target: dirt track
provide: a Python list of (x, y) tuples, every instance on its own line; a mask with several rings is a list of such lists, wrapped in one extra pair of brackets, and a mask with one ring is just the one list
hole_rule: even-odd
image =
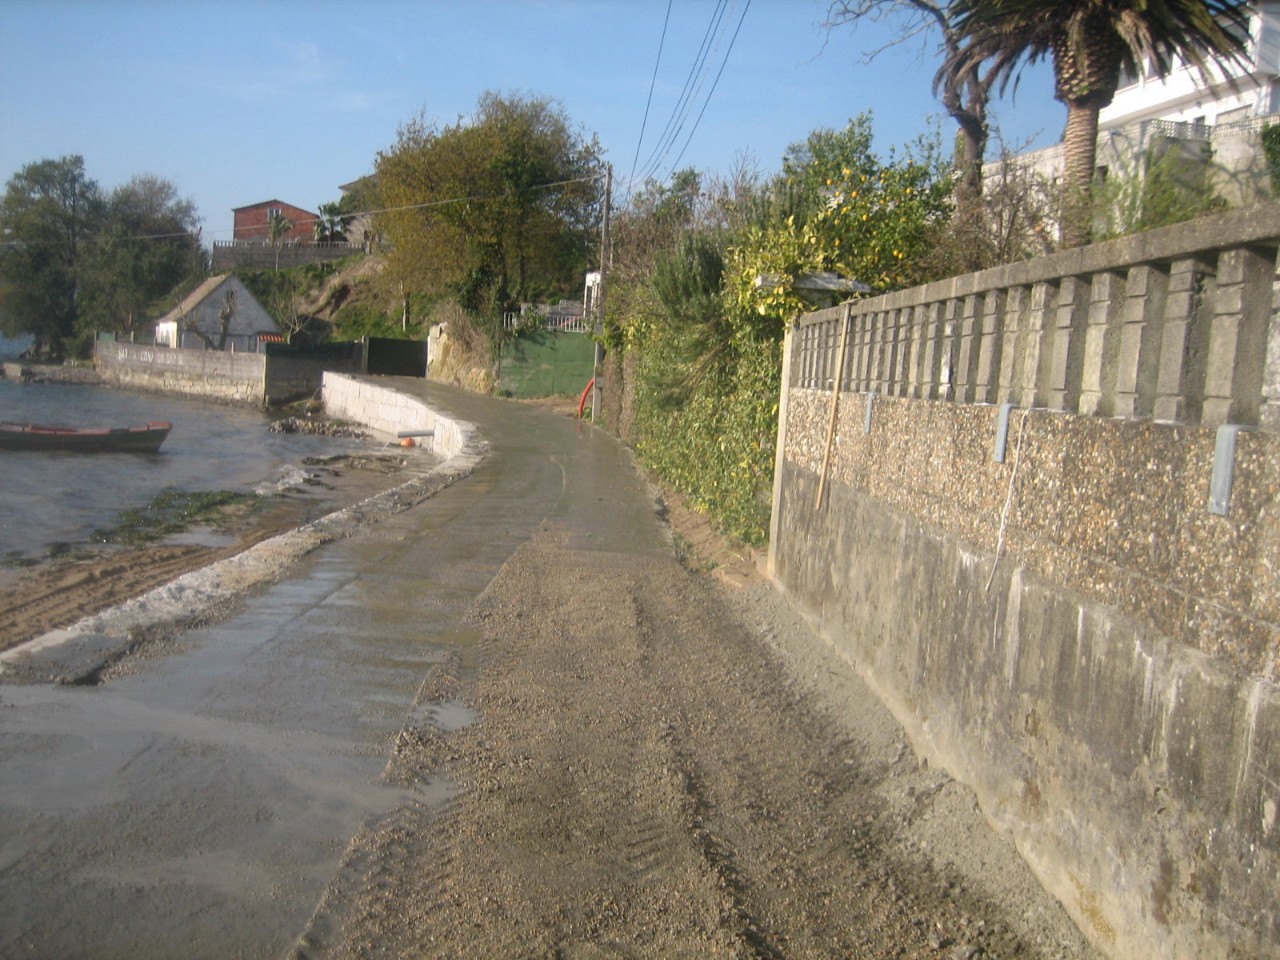
[(520, 549), (477, 602), (472, 616), (485, 637), (472, 663), (458, 658), (426, 680), (418, 702), (466, 701), (480, 719), (457, 730), (446, 722), (405, 729), (386, 771), (391, 781), (452, 779), (459, 794), (442, 813), (406, 807), (357, 836), (296, 954), (300, 957), (929, 957), (1091, 957), (1066, 915), (1037, 888), (1006, 840), (989, 831), (966, 791), (942, 773), (919, 768), (892, 719), (841, 662), (828, 655), (765, 585), (731, 591), (666, 559), (574, 549), (551, 527)]

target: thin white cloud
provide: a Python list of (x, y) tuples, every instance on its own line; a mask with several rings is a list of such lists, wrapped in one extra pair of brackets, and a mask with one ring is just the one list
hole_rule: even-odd
[(294, 97), (300, 94), (321, 94), (330, 83), (336, 72), (332, 63), (327, 62), (319, 44), (313, 41), (292, 41), (272, 40), (264, 43), (255, 54), (234, 64), (223, 64), (201, 70), (190, 77), (200, 88), (216, 95), (249, 104), (261, 105), (283, 97)]
[(372, 110), (376, 102), (373, 97), (367, 93), (356, 91), (351, 91), (341, 95), (336, 99), (335, 104), (340, 109), (353, 112)]

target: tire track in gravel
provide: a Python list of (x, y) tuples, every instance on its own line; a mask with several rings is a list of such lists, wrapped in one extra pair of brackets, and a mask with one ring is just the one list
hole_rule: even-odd
[(923, 858), (906, 856), (897, 835), (911, 825), (877, 793), (886, 759), (877, 753), (866, 766), (862, 744), (788, 685), (774, 652), (727, 613), (715, 583), (684, 570), (670, 557), (568, 549), (568, 536), (547, 528), (516, 550), (473, 607), (472, 620), (483, 636), (475, 676), (458, 674), (436, 696), (465, 694), (479, 720), (458, 731), (407, 729), (398, 740), (388, 776), (446, 776), (457, 785), (457, 796), (443, 809), (402, 809), (356, 838), (347, 857), (362, 873), (328, 898), (342, 913), (320, 911), (295, 955), (301, 957), (737, 957), (758, 960), (799, 957), (1030, 958), (1043, 956), (1012, 932), (1001, 909)]

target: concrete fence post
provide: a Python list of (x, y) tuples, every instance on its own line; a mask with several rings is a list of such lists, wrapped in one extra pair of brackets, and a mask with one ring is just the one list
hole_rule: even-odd
[(1209, 334), (1209, 347), (1205, 377), (1204, 402), (1201, 423), (1214, 427), (1225, 423), (1257, 423), (1262, 394), (1275, 258), (1274, 250), (1269, 256), (1251, 249), (1238, 248), (1223, 252), (1219, 259), (1216, 295)]
[(920, 397), (921, 379), (921, 367), (923, 356), (924, 323), (926, 310), (924, 306), (914, 304), (903, 309), (907, 317), (907, 353), (904, 395), (911, 398)]
[(1115, 388), (1117, 377), (1116, 360), (1119, 350), (1119, 334), (1117, 321), (1125, 293), (1125, 281), (1117, 272), (1101, 271), (1091, 277), (1081, 372), (1081, 388), (1078, 409), (1081, 414), (1109, 416), (1113, 413)]
[(1272, 301), (1267, 330), (1266, 355), (1259, 422), (1264, 429), (1280, 432), (1280, 261), (1275, 261), (1272, 278)]
[(918, 396), (924, 399), (935, 399), (940, 397), (940, 371), (942, 360), (943, 315), (944, 305), (940, 302), (933, 302), (923, 308), (924, 317), (923, 328), (923, 351), (920, 390)]
[(1007, 293), (1003, 288), (989, 291), (982, 299), (982, 311), (979, 323), (973, 398), (975, 402), (990, 403), (996, 402), (1004, 340), (1001, 334), (1001, 325), (1007, 320), (1006, 307)]
[(1199, 362), (1201, 351), (1194, 349), (1199, 346), (1206, 287), (1213, 277), (1213, 267), (1201, 258), (1176, 259), (1171, 265), (1161, 331), (1156, 400), (1154, 412), (1155, 419), (1170, 421), (1198, 420), (1203, 398), (1203, 367)]
[(1052, 334), (1052, 358), (1047, 396), (1048, 404), (1052, 409), (1075, 411), (1080, 397), (1084, 349), (1084, 331), (1088, 315), (1088, 281), (1080, 277), (1070, 276), (1063, 278), (1059, 285)]
[(1005, 403), (1021, 403), (1023, 394), (1022, 365), (1027, 348), (1028, 290), (1025, 286), (1013, 286), (1006, 291), (1003, 313), (998, 320), (998, 335), (1001, 341), (997, 389), (994, 402)]
[(1168, 291), (1169, 272), (1156, 266), (1140, 265), (1130, 269), (1126, 285), (1126, 295), (1121, 309), (1114, 408), (1113, 415), (1125, 417), (1150, 416), (1154, 409), (1159, 357), (1159, 321), (1163, 314)]
[(1049, 407), (1049, 394), (1053, 360), (1054, 332), (1056, 320), (1057, 285), (1047, 282), (1038, 282), (1032, 286), (1027, 320), (1028, 334), (1028, 348), (1024, 362), (1024, 383), (1027, 388), (1025, 399), (1028, 406)]
[(909, 365), (911, 325), (912, 311), (910, 307), (897, 307), (892, 312), (892, 325), (893, 335), (892, 346), (893, 358), (890, 370), (890, 381), (886, 386), (886, 393), (899, 396), (906, 396), (908, 392), (907, 374)]
[(980, 344), (978, 340), (980, 333), (981, 295), (969, 294), (963, 299), (955, 374), (955, 392), (954, 397), (957, 402), (973, 402), (974, 396), (980, 350)]

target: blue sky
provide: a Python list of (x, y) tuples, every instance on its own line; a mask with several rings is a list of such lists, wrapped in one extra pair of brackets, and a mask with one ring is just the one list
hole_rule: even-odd
[[(673, 113), (718, 5), (716, 0), (674, 0), (659, 61), (667, 0), (347, 0), (0, 0), (0, 177), (5, 182), (27, 162), (81, 153), (89, 175), (108, 190), (143, 172), (169, 179), (200, 208), (206, 240), (229, 239), (233, 207), (275, 198), (310, 209), (339, 197), (339, 185), (372, 171), (376, 153), (394, 143), (398, 127), (418, 114), (446, 123), (470, 113), (484, 90), (540, 95), (558, 99), (575, 125), (598, 137), (622, 184), (631, 173), (657, 62), (656, 80), (639, 162), (642, 170)], [(679, 138), (653, 171), (664, 180), (682, 149), (681, 165), (725, 174), (745, 155), (767, 173), (777, 169), (784, 149), (819, 127), (841, 127), (854, 115), (871, 110), (880, 150), (911, 141), (939, 117), (949, 138), (954, 128), (932, 95), (936, 39), (910, 41), (864, 64), (862, 52), (884, 46), (901, 26), (889, 23), (825, 31), (826, 0), (724, 0), (725, 26), (711, 43), (707, 70)], [(1001, 101), (993, 108), (1005, 141), (1051, 143), (1059, 137), (1066, 112), (1051, 97), (1051, 80), (1042, 69), (1025, 76), (1015, 102)], [(709, 101), (706, 96), (723, 60), (723, 71)]]

